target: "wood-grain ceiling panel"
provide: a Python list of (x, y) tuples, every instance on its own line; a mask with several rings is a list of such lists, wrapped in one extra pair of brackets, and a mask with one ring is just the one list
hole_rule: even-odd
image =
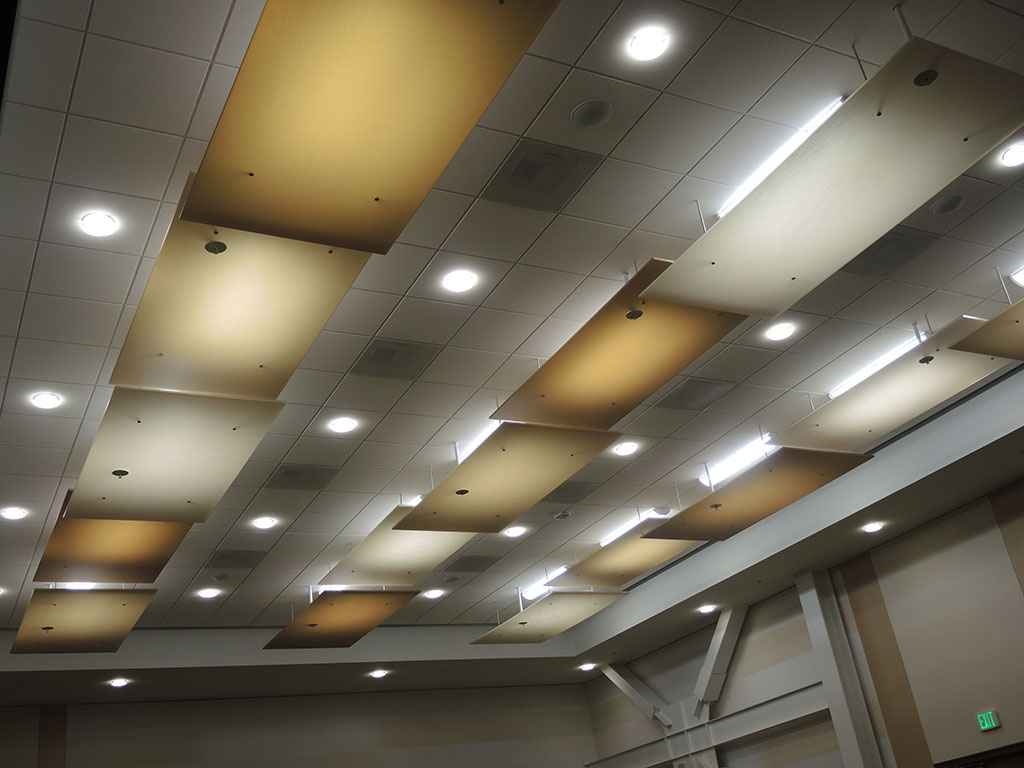
[(415, 591), (364, 591), (347, 590), (324, 592), (302, 611), (264, 647), (268, 649), (350, 647), (419, 593)]
[(625, 596), (625, 592), (553, 592), (537, 600), (522, 611), (475, 640), (472, 644), (517, 644), (540, 643), (565, 631), (585, 620)]
[(91, 590), (35, 589), (12, 646), (11, 653), (81, 653), (116, 652), (156, 593), (156, 590)]
[(1024, 302), (1018, 302), (986, 322), (949, 347), (954, 350), (1017, 360), (1024, 360)]

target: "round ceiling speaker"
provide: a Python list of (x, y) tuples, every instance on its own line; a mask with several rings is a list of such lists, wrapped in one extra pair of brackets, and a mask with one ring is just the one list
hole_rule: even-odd
[(932, 203), (930, 210), (933, 215), (940, 216), (944, 216), (949, 215), (961, 209), (966, 201), (964, 195), (948, 195), (939, 198)]
[(577, 105), (572, 111), (570, 116), (573, 124), (581, 128), (590, 129), (601, 127), (608, 123), (612, 118), (614, 110), (611, 104), (602, 100), (588, 100)]

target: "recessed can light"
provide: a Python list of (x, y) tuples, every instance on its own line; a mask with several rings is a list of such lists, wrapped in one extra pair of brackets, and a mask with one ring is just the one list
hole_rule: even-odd
[(1010, 146), (1001, 154), (1000, 159), (1003, 164), (1009, 167), (1015, 167), (1024, 164), (1024, 142), (1019, 142)]
[(105, 237), (114, 233), (118, 228), (118, 222), (112, 215), (102, 212), (89, 212), (82, 216), (79, 223), (81, 228), (86, 234), (96, 237)]
[(215, 588), (206, 588), (198, 590), (197, 595), (204, 599), (211, 599), (216, 597), (220, 594), (220, 590)]
[(880, 531), (884, 527), (884, 523), (877, 521), (866, 523), (862, 528), (863, 531), (869, 533), (874, 533)]
[(358, 422), (356, 419), (349, 417), (339, 417), (328, 422), (327, 428), (336, 433), (347, 433), (353, 431), (358, 426)]
[(130, 681), (127, 678), (120, 677), (108, 680), (107, 684), (112, 687), (119, 688), (124, 687), (128, 685)]
[(526, 528), (522, 526), (513, 526), (504, 530), (503, 533), (506, 537), (512, 538), (516, 538), (522, 536), (526, 532)]
[(474, 287), (477, 283), (479, 278), (475, 273), (465, 269), (457, 269), (446, 274), (442, 279), (442, 286), (447, 290), (451, 292), (460, 293), (468, 291)]
[(580, 671), (588, 672), (596, 668), (596, 664), (592, 663), (585, 663), (579, 666)]
[(18, 507), (4, 507), (0, 512), (0, 516), (8, 520), (19, 520), (25, 518), (28, 514), (28, 510)]
[(1016, 284), (1024, 288), (1024, 267), (1022, 267), (1010, 274), (1010, 279)]
[(61, 404), (62, 399), (58, 394), (50, 392), (37, 392), (30, 397), (30, 402), (36, 407), (42, 409), (52, 409), (57, 407)]
[(377, 669), (370, 672), (369, 676), (375, 679), (380, 679), (385, 677), (389, 672), (383, 669)]
[(636, 30), (630, 38), (627, 44), (627, 50), (630, 56), (639, 61), (649, 61), (660, 57), (669, 48), (670, 36), (666, 30), (657, 26), (648, 26)]
[(699, 613), (704, 614), (710, 614), (716, 610), (716, 605), (707, 604), (701, 606), (697, 609)]
[(796, 331), (796, 327), (793, 323), (785, 322), (781, 322), (773, 325), (766, 330), (765, 334), (768, 339), (775, 341), (783, 340), (789, 338)]
[(431, 599), (437, 599), (441, 597), (445, 594), (444, 590), (438, 589), (431, 589), (423, 593), (424, 597)]
[(262, 530), (273, 528), (278, 522), (276, 518), (266, 516), (256, 518), (252, 521), (252, 525), (257, 528)]
[(628, 441), (628, 442), (619, 443), (613, 447), (613, 452), (620, 456), (628, 456), (634, 454), (640, 446), (635, 442)]

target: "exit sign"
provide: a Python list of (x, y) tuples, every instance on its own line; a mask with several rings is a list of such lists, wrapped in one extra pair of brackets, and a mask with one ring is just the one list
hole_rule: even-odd
[(977, 714), (977, 720), (980, 732), (988, 731), (1000, 727), (1000, 721), (998, 716), (998, 712), (994, 710), (989, 711)]

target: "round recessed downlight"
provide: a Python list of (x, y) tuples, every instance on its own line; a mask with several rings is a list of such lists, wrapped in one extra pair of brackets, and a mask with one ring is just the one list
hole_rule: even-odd
[(0, 516), (8, 520), (19, 520), (24, 518), (28, 515), (28, 511), (26, 509), (18, 507), (4, 507), (0, 512)]
[(57, 407), (61, 404), (62, 399), (58, 394), (50, 392), (37, 392), (30, 397), (30, 402), (36, 407), (42, 409), (52, 409)]
[(795, 332), (796, 326), (792, 323), (786, 322), (783, 322), (772, 325), (765, 332), (766, 337), (770, 340), (777, 341), (789, 338)]
[(446, 274), (442, 279), (442, 285), (446, 290), (456, 293), (460, 293), (468, 291), (474, 287), (477, 283), (479, 278), (475, 273), (465, 269), (457, 269)]
[(127, 678), (119, 677), (109, 680), (107, 684), (112, 687), (119, 688), (126, 687), (130, 682)]
[(438, 589), (432, 589), (424, 592), (423, 594), (425, 598), (432, 599), (437, 599), (441, 597), (445, 594), (444, 590)]
[(274, 527), (278, 522), (276, 518), (266, 516), (265, 516), (254, 519), (251, 524), (256, 528), (266, 530)]
[(699, 613), (706, 614), (713, 613), (716, 609), (716, 605), (707, 604), (701, 606), (697, 609)]
[(220, 594), (220, 590), (215, 588), (206, 588), (198, 590), (197, 595), (204, 599), (211, 599), (216, 597)]
[(1009, 167), (1015, 167), (1024, 164), (1024, 142), (1020, 142), (1012, 145), (1001, 154), (1000, 159), (1003, 164)]
[(934, 201), (929, 208), (930, 212), (936, 216), (945, 216), (950, 215), (961, 209), (966, 202), (966, 198), (962, 195), (957, 194), (955, 195), (946, 195), (939, 198)]
[(1016, 284), (1024, 288), (1024, 267), (1022, 267), (1010, 274), (1010, 279)]
[(580, 671), (588, 672), (596, 668), (596, 664), (592, 663), (585, 663), (579, 666)]
[(636, 442), (627, 441), (616, 445), (612, 448), (614, 453), (620, 456), (628, 456), (633, 454), (637, 451), (639, 446)]
[(358, 422), (356, 419), (349, 417), (338, 417), (328, 422), (327, 428), (336, 433), (347, 433), (353, 431), (358, 426)]
[(521, 526), (513, 526), (504, 530), (503, 532), (506, 537), (512, 538), (516, 538), (522, 536), (526, 532), (526, 528)]
[(883, 522), (874, 521), (866, 524), (862, 527), (862, 531), (869, 533), (874, 533), (880, 531), (884, 526)]
[(670, 37), (665, 29), (655, 26), (648, 26), (636, 30), (627, 43), (627, 50), (630, 56), (639, 61), (648, 61), (658, 58), (669, 48)]
[(376, 679), (380, 679), (385, 677), (388, 673), (388, 671), (383, 669), (377, 669), (370, 672), (369, 676)]
[(597, 99), (585, 101), (577, 105), (570, 114), (570, 121), (580, 128), (589, 129), (597, 128), (605, 125), (612, 119), (614, 112), (613, 106), (607, 101)]
[(91, 590), (97, 585), (93, 582), (68, 582), (64, 584), (64, 588), (72, 590), (86, 591)]
[(114, 233), (118, 228), (118, 222), (112, 215), (102, 212), (89, 212), (82, 216), (79, 223), (81, 228), (86, 234), (96, 237), (105, 237)]

